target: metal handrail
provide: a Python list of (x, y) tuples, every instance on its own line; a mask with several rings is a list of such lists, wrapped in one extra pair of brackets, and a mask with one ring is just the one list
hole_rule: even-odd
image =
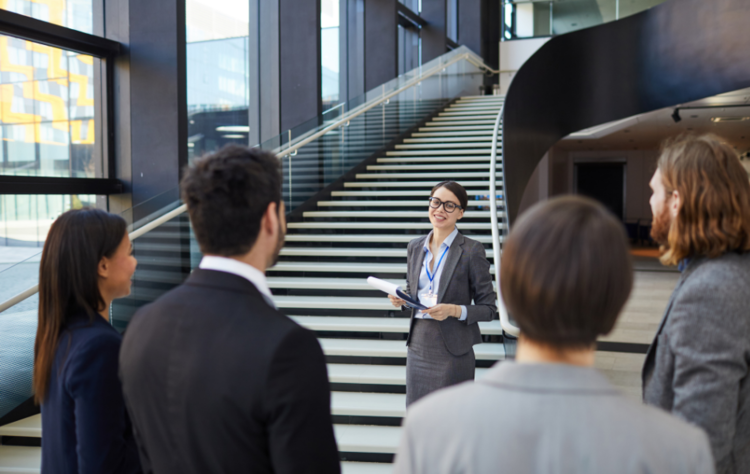
[[(131, 241), (139, 237), (185, 212), (187, 208), (185, 204), (184, 204), (169, 212), (149, 223), (128, 234)], [(0, 313), (36, 294), (39, 290), (39, 285), (37, 284), (0, 304)]]
[[(414, 86), (431, 76), (440, 72), (449, 66), (461, 60), (465, 60), (477, 67), (493, 73), (492, 69), (487, 66), (470, 51), (458, 54), (445, 63), (441, 63), (431, 69), (426, 73), (414, 78), (401, 87), (377, 100), (365, 104), (341, 116), (339, 120), (325, 127), (316, 133), (308, 136), (291, 146), (277, 153), (276, 157), (281, 158), (288, 155), (293, 156), (298, 149), (331, 131), (341, 126), (378, 105), (382, 104), (405, 90)], [(188, 207), (184, 204), (129, 234), (131, 240), (135, 239), (186, 211)], [(38, 292), (38, 285), (36, 285), (0, 304), (0, 313), (32, 296)], [(494, 191), (494, 180), (491, 179), (491, 187)], [(493, 140), (493, 154), (496, 149)], [(492, 202), (496, 209), (493, 196)], [(496, 217), (493, 213), (494, 220), (496, 224)], [(494, 170), (494, 163), (492, 169)]]
[[(504, 102), (496, 118), (493, 133), (490, 166), (490, 210), (492, 241), (493, 259), (495, 266), (495, 280), (499, 314), (501, 326), (504, 332), (517, 337), (520, 333), (520, 329), (511, 323), (508, 313), (503, 301), (500, 283), (500, 265), (501, 261), (499, 233), (497, 215), (496, 182), (497, 146), (499, 129), (504, 111)], [(504, 164), (505, 160), (503, 158), (503, 171), (502, 178), (504, 199), (507, 199), (505, 184)]]
[(348, 123), (353, 119), (373, 108), (387, 101), (391, 98), (420, 83), (424, 80), (440, 72), (449, 66), (461, 60), (465, 60), (470, 63), (479, 68), (494, 73), (494, 71), (476, 58), (474, 53), (468, 51), (465, 53), (456, 55), (445, 63), (438, 64), (427, 72), (418, 76), (404, 84), (403, 86), (371, 102), (362, 105), (341, 116), (339, 120), (326, 126), (317, 132), (308, 136), (285, 149), (277, 153), (277, 157), (291, 156), (300, 148), (308, 144), (331, 131)]

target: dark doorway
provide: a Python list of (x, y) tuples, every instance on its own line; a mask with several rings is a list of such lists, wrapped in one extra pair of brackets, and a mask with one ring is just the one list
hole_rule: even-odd
[(576, 163), (575, 168), (575, 193), (593, 198), (605, 205), (609, 210), (622, 220), (624, 219), (625, 188), (625, 163)]

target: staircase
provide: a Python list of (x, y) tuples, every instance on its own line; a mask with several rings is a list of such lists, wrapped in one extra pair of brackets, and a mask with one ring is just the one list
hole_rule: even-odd
[[(485, 244), (491, 258), (491, 230), (488, 206), (490, 153), (494, 122), (504, 100), (497, 96), (460, 98), (372, 165), (325, 201), (319, 201), (315, 210), (304, 212), (300, 221), (289, 222), (286, 243), (278, 264), (268, 272), (268, 282), (278, 307), (300, 324), (316, 332), (327, 359), (334, 427), (345, 474), (376, 474), (389, 472), (400, 437), (400, 425), (405, 412), (405, 341), (409, 326), (408, 313), (395, 310), (385, 295), (368, 286), (365, 278), (373, 275), (405, 286), (406, 268), (406, 247), (409, 241), (430, 232), (427, 199), (434, 184), (451, 178), (467, 188), (470, 204), (458, 226), (462, 233)], [(170, 228), (184, 229), (185, 223), (183, 216), (150, 233), (151, 240), (142, 240), (143, 251), (160, 251), (162, 245), (182, 239), (180, 254), (168, 258), (139, 256), (141, 277), (165, 286), (136, 289), (134, 308), (181, 282), (180, 270), (162, 272), (164, 265), (179, 269), (197, 264), (196, 246), (192, 237), (186, 251), (183, 238), (165, 231)], [(0, 427), (4, 446), (0, 446), (0, 473), (39, 473), (41, 422), (39, 415)], [(480, 324), (484, 343), (475, 347), (478, 378), (491, 365), (506, 356), (499, 320)], [(305, 169), (305, 160), (312, 162), (317, 158), (301, 153), (293, 158), (295, 169)], [(502, 180), (499, 171), (496, 178), (498, 193), (502, 193)], [(504, 222), (502, 209), (497, 217)]]

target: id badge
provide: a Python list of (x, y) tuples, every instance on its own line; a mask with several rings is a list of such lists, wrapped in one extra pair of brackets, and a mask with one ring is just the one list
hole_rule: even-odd
[(436, 306), (437, 304), (437, 295), (432, 293), (428, 293), (423, 297), (425, 300), (424, 304), (430, 308)]

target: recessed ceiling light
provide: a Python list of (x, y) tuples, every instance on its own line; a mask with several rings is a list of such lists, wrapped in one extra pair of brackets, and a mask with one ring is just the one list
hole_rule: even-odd
[(750, 120), (750, 117), (713, 117), (712, 116), (711, 121), (716, 123), (729, 122), (738, 122)]
[(234, 126), (220, 126), (216, 128), (217, 133), (218, 132), (224, 132), (243, 133), (247, 133), (251, 130), (249, 126), (236, 125)]
[(246, 138), (245, 135), (237, 134), (226, 134), (221, 136), (223, 137), (221, 138), (232, 139), (244, 139)]

